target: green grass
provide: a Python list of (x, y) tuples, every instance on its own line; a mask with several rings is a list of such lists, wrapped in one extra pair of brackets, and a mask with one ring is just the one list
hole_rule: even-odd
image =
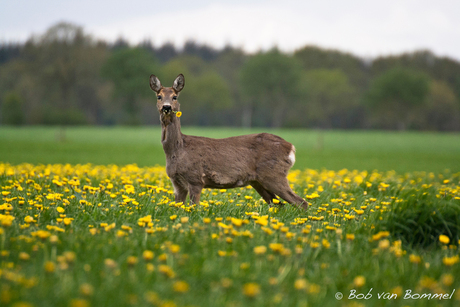
[[(172, 187), (165, 173), (164, 167), (140, 168), (134, 166), (36, 165), (24, 164), (13, 166), (0, 163), (0, 306), (204, 306), (356, 306), (457, 306), (459, 302), (460, 275), (458, 219), (455, 215), (460, 205), (460, 173), (443, 172), (438, 174), (416, 173), (401, 175), (391, 172), (318, 171), (309, 170), (293, 172), (289, 177), (296, 192), (312, 204), (308, 212), (291, 205), (269, 208), (252, 189), (242, 188), (231, 190), (205, 190), (199, 205), (177, 204), (172, 200)], [(450, 294), (458, 290), (450, 300), (404, 299), (406, 293)], [(433, 223), (413, 228), (417, 232), (405, 231), (408, 226), (430, 218), (432, 209), (437, 212)], [(366, 295), (370, 290), (373, 296), (365, 301), (350, 297), (353, 293)], [(378, 298), (379, 292), (397, 295), (398, 299), (387, 300)], [(450, 237), (450, 244), (440, 242), (439, 233)], [(414, 199), (430, 204), (429, 212)], [(428, 250), (416, 244), (421, 236)], [(341, 300), (336, 299), (338, 292), (344, 294)]]
[[(339, 170), (344, 168), (362, 170), (394, 170), (398, 172), (423, 171), (441, 172), (445, 170), (460, 171), (460, 133), (405, 132), (355, 131), (274, 130), (264, 129), (212, 128), (193, 128), (184, 127), (182, 133), (218, 138), (260, 132), (269, 132), (279, 135), (295, 145), (297, 150), (295, 169), (325, 169)], [(20, 128), (0, 127), (0, 161), (16, 164), (26, 162), (37, 164), (60, 163), (79, 164), (83, 163), (124, 165), (134, 163), (141, 166), (164, 165), (165, 160), (160, 141), (160, 127), (70, 127), (65, 129), (63, 135), (58, 127), (26, 127)]]
[[(205, 128), (184, 128), (183, 133), (218, 138), (260, 132), (270, 132), (281, 136), (296, 146), (296, 163), (289, 177), (295, 191), (312, 204), (307, 212), (290, 205), (270, 209), (253, 189), (204, 190), (201, 205), (174, 204), (172, 187), (164, 171), (165, 160), (158, 127), (70, 127), (63, 130), (53, 127), (0, 127), (0, 306), (7, 306), (276, 306), (412, 306), (457, 306), (460, 300), (459, 218), (460, 214), (460, 133), (289, 130)], [(456, 294), (449, 300), (403, 299), (407, 290), (417, 293), (451, 293), (456, 288)], [(352, 292), (367, 294), (371, 288), (373, 297), (368, 300), (348, 299)], [(398, 294), (398, 300), (384, 300), (377, 297), (379, 293)], [(248, 213), (267, 216), (266, 223), (253, 218)], [(144, 259), (144, 251), (153, 251), (153, 259)], [(449, 244), (440, 242), (440, 234), (449, 238)], [(344, 295), (342, 300), (335, 299), (338, 291)], [(152, 220), (143, 224), (142, 219), (149, 216)], [(246, 292), (251, 285), (258, 291)]]

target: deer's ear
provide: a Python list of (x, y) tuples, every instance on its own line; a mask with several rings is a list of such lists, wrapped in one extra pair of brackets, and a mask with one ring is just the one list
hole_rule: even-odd
[(150, 85), (151, 89), (157, 93), (159, 92), (162, 87), (160, 80), (154, 75), (152, 74), (150, 77)]
[(185, 79), (183, 75), (184, 74), (179, 74), (174, 81), (172, 88), (177, 92), (179, 92), (184, 88), (185, 84)]

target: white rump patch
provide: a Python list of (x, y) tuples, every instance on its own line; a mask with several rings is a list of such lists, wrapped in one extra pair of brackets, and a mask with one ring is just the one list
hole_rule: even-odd
[(294, 165), (295, 161), (295, 148), (293, 145), (292, 148), (289, 154), (289, 158), (291, 162), (291, 165)]

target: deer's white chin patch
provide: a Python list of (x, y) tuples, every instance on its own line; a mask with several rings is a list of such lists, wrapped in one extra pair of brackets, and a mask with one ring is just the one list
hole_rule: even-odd
[(292, 148), (289, 154), (289, 156), (288, 156), (291, 162), (291, 165), (294, 165), (295, 161), (295, 148), (293, 145)]

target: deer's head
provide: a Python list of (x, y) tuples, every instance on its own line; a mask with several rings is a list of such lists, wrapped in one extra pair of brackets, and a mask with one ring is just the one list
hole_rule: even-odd
[(163, 87), (159, 79), (154, 75), (150, 75), (150, 86), (153, 91), (157, 94), (157, 107), (161, 118), (171, 118), (174, 114), (180, 110), (180, 105), (178, 101), (178, 97), (180, 92), (185, 86), (185, 79), (183, 75), (179, 74), (175, 79), (172, 87)]

